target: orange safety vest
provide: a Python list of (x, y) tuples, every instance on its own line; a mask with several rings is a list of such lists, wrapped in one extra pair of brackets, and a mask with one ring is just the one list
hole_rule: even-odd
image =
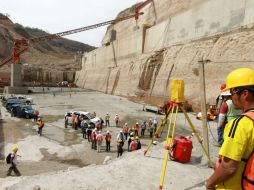
[(106, 134), (105, 140), (108, 142), (112, 141), (111, 140), (111, 135), (110, 134)]
[[(243, 159), (242, 157), (242, 161), (247, 163), (246, 164), (242, 175), (242, 183), (241, 181), (242, 189), (245, 190), (254, 190), (254, 150), (253, 150), (248, 159)], [(254, 112), (249, 111), (241, 115), (244, 115), (248, 117), (254, 121)]]
[(130, 145), (131, 152), (132, 151), (137, 150), (137, 142), (136, 141), (132, 141)]
[(44, 125), (42, 121), (40, 120), (38, 121), (37, 122), (38, 128), (42, 128)]
[(139, 125), (135, 125), (135, 131), (138, 131), (139, 129)]
[(97, 140), (100, 144), (102, 142), (103, 138), (104, 137), (100, 134), (98, 134), (97, 136)]
[(124, 125), (123, 130), (124, 133), (128, 133), (128, 126), (126, 125)]

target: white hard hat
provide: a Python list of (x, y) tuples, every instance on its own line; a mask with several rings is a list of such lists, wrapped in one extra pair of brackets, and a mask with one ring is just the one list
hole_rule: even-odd
[(138, 124), (138, 122), (135, 123)]
[(36, 119), (39, 120), (41, 120), (41, 118)]
[(231, 94), (229, 90), (223, 92), (219, 95), (224, 96), (231, 96)]
[(107, 133), (109, 133), (109, 130), (107, 130)]
[(125, 125), (128, 125), (126, 122)]
[(115, 115), (118, 116), (118, 114)]
[(198, 118), (202, 118), (202, 112), (199, 112), (197, 115)]
[(120, 134), (121, 133), (124, 131), (120, 130)]

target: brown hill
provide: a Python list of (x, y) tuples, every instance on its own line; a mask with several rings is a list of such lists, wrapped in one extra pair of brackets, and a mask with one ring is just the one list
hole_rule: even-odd
[[(29, 44), (29, 49), (25, 53), (21, 55), (21, 63), (28, 63), (24, 70), (28, 70), (24, 74), (24, 78), (33, 81), (55, 82), (63, 80), (68, 80), (70, 81), (74, 79), (75, 73), (76, 70), (80, 69), (81, 63), (81, 56), (83, 52), (88, 52), (95, 49), (95, 47), (60, 37), (49, 41), (33, 42)], [(36, 28), (24, 27), (20, 24), (14, 23), (7, 17), (0, 13), (0, 62), (11, 55), (11, 51), (13, 40), (23, 38), (30, 39), (34, 37), (40, 36), (49, 35), (48, 33), (42, 30)], [(0, 74), (3, 73), (10, 73), (10, 68), (7, 64), (1, 68)], [(33, 70), (33, 78), (31, 73), (27, 74), (29, 70)]]

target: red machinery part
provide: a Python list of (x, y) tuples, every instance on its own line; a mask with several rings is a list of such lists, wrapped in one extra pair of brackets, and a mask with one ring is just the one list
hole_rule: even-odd
[(27, 50), (28, 46), (28, 40), (24, 38), (20, 39), (15, 39), (13, 44), (12, 51), (12, 62), (16, 64), (19, 63), (20, 63), (20, 54)]

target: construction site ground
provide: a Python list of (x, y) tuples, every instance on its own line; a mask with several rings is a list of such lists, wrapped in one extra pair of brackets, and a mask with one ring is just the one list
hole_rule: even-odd
[[(34, 103), (33, 107), (38, 109), (43, 118), (45, 125), (42, 137), (38, 136), (36, 130), (36, 124), (30, 119), (23, 119), (12, 117), (2, 106), (1, 109), (3, 120), (0, 125), (0, 144), (2, 161), (0, 161), (0, 189), (72, 189), (85, 189), (89, 190), (98, 189), (152, 189), (150, 190), (158, 189), (165, 150), (164, 145), (165, 138), (158, 139), (159, 143), (150, 150), (145, 158), (143, 152), (150, 140), (148, 132), (146, 132), (145, 138), (141, 138), (142, 149), (134, 152), (127, 152), (127, 143), (125, 143), (123, 156), (117, 159), (116, 142), (116, 137), (121, 128), (115, 127), (114, 118), (115, 114), (120, 114), (120, 126), (127, 122), (129, 126), (142, 121), (156, 118), (159, 122), (165, 116), (142, 111), (143, 107), (143, 103), (135, 103), (130, 101), (124, 97), (109, 95), (98, 92), (87, 90), (64, 88), (31, 88), (35, 92), (28, 96), (33, 98)], [(183, 164), (169, 160), (165, 178), (165, 189), (204, 189), (204, 181), (212, 172), (211, 168), (207, 167), (207, 161), (197, 140), (193, 136), (193, 147), (191, 160), (188, 164)], [(96, 115), (104, 119), (107, 112), (111, 115), (110, 121), (111, 127), (102, 129), (104, 135), (108, 129), (112, 135), (111, 152), (105, 152), (105, 141), (100, 154), (91, 149), (91, 144), (82, 139), (82, 135), (80, 129), (76, 131), (70, 127), (64, 129), (64, 114), (69, 110), (96, 112)], [(6, 177), (6, 172), (9, 166), (5, 162), (4, 157), (8, 155), (13, 145), (18, 145), (19, 149), (18, 153), (21, 157), (18, 158), (19, 162), (18, 167), (23, 176), (20, 177)], [(176, 134), (186, 136), (191, 135), (192, 132), (183, 113), (179, 113), (176, 124)], [(216, 138), (216, 126), (214, 122), (210, 122), (209, 138), (210, 140), (210, 153), (212, 161), (216, 160), (219, 150), (212, 136), (212, 133)], [(198, 131), (202, 136), (202, 122), (196, 119), (195, 113), (189, 113), (188, 115)], [(164, 137), (168, 129), (164, 128), (163, 133)]]

